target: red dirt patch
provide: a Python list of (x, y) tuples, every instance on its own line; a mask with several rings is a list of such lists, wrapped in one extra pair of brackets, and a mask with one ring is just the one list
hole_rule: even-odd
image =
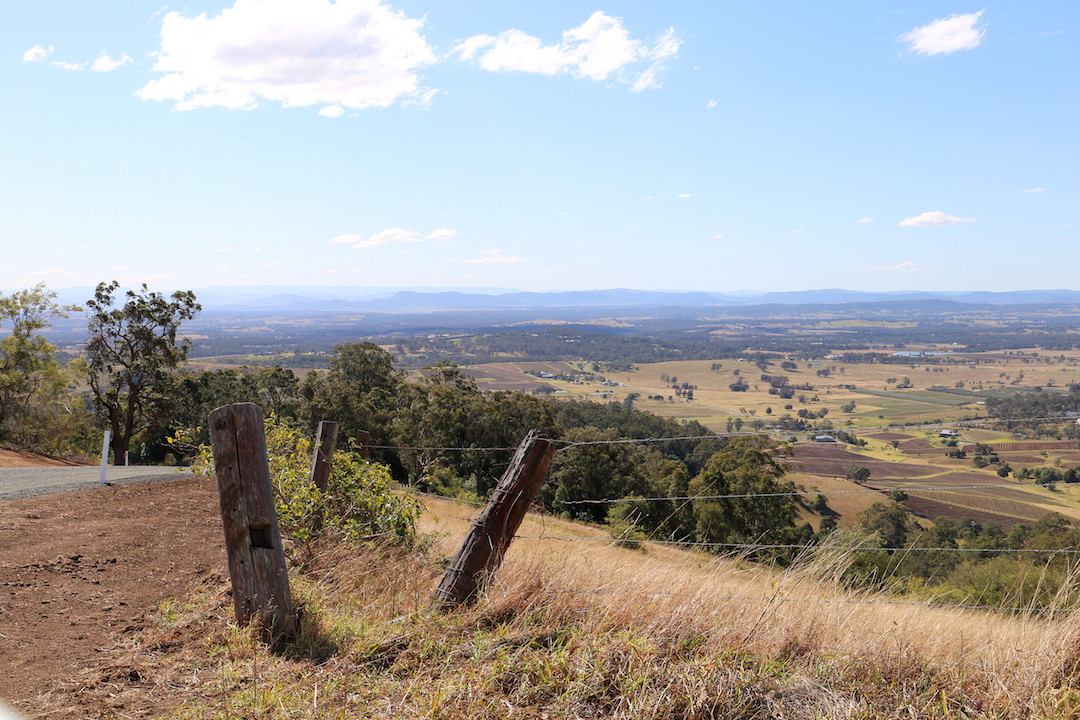
[(978, 510), (953, 505), (926, 497), (910, 496), (904, 504), (914, 512), (922, 516), (931, 518), (948, 517), (955, 519), (972, 519), (984, 526), (992, 526), (997, 527), (1007, 532), (1016, 524), (1029, 524), (1033, 520), (1028, 517), (1020, 517), (983, 510)]
[(941, 469), (928, 465), (910, 463), (892, 463), (843, 450), (843, 446), (823, 446), (798, 444), (793, 447), (792, 455), (787, 461), (794, 471), (817, 475), (841, 477), (845, 475), (849, 466), (858, 465), (868, 468), (873, 479), (886, 478), (908, 478), (923, 477), (941, 472)]
[(897, 440), (902, 441), (912, 439), (912, 435), (894, 432), (879, 432), (881, 433), (865, 434), (859, 434), (863, 437), (883, 441), (888, 441)]
[(1017, 452), (1047, 450), (1075, 450), (1079, 447), (1077, 441), (1047, 441), (1025, 442), (1012, 442), (990, 443), (989, 445), (997, 452)]
[(1048, 459), (1040, 456), (1022, 455), (1000, 455), (1001, 460), (1010, 464), (1039, 464), (1044, 462)]
[(78, 462), (64, 460), (50, 457), (30, 452), (0, 449), (0, 467), (42, 467), (75, 466), (83, 464)]
[(928, 440), (924, 438), (920, 438), (899, 443), (898, 449), (907, 454), (920, 455), (943, 455), (953, 448), (948, 448), (935, 446)]
[(0, 648), (0, 698), (30, 715), (62, 718), (155, 716), (177, 702), (168, 692), (154, 693), (155, 683), (137, 668), (124, 666), (119, 648), (144, 629), (146, 619), (165, 598), (180, 597), (195, 583), (216, 581), (226, 574), (224, 546), (214, 482), (203, 479), (182, 479), (104, 488), (0, 502), (0, 616), (4, 622)]

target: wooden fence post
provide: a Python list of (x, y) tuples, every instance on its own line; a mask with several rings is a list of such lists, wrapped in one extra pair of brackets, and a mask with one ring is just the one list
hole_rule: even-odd
[(363, 430), (361, 430), (356, 432), (356, 441), (359, 452), (361, 458), (365, 460), (369, 459), (370, 432)]
[(527, 510), (545, 479), (555, 450), (555, 445), (532, 430), (520, 444), (508, 468), (489, 497), (488, 504), (476, 519), (445, 574), (435, 594), (433, 608), (445, 610), (474, 601), (483, 585), (497, 570), (524, 517)]
[(332, 464), (332, 457), (336, 444), (338, 432), (338, 423), (333, 421), (320, 421), (318, 427), (310, 474), (311, 482), (321, 491), (326, 491)]
[(290, 592), (284, 556), (273, 498), (261, 409), (253, 403), (239, 403), (216, 408), (209, 415), (216, 475), (232, 586), (235, 618), (239, 624), (257, 624), (267, 642), (276, 646), (296, 635), (297, 621)]

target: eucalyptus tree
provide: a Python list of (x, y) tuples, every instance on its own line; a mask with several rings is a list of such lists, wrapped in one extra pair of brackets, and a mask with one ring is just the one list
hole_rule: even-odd
[(193, 318), (201, 309), (192, 291), (177, 291), (167, 298), (160, 293), (150, 291), (145, 283), (139, 290), (127, 290), (118, 298), (119, 283), (114, 282), (98, 284), (94, 297), (87, 301), (89, 338), (87, 344), (88, 380), (96, 408), (111, 430), (114, 462), (122, 464), (133, 436), (147, 426), (160, 393), (172, 385), (172, 373), (185, 358), (191, 343), (177, 334), (182, 323)]
[(66, 317), (68, 312), (78, 310), (78, 306), (66, 306), (56, 303), (56, 293), (39, 284), (32, 288), (16, 291), (7, 296), (0, 294), (0, 331), (7, 333), (0, 342), (0, 442), (19, 444), (33, 444), (35, 438), (48, 433), (49, 420), (64, 403), (69, 377), (56, 358), (56, 348), (40, 332), (51, 325), (52, 318)]

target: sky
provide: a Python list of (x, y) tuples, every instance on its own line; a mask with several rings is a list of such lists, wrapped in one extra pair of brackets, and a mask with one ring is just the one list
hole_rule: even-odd
[(724, 292), (745, 289), (961, 290), (1080, 289), (1080, 4), (1072, 0), (1003, 3), (834, 1), (548, 2), (393, 0), (194, 0), (163, 5), (160, 0), (2, 0), (0, 15), (0, 288), (91, 286), (107, 279), (165, 290), (227, 285), (500, 288), (540, 291), (623, 287)]

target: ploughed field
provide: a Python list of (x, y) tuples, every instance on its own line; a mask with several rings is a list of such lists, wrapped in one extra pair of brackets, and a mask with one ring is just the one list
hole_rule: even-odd
[[(905, 506), (923, 517), (966, 519), (1006, 529), (1018, 523), (1032, 524), (1052, 511), (1080, 520), (1080, 486), (1058, 484), (1053, 487), (996, 475), (997, 463), (976, 469), (970, 458), (949, 458), (944, 453), (949, 449), (934, 444), (929, 438), (916, 438), (898, 433), (877, 433), (873, 439), (893, 441), (906, 437), (897, 447), (872, 445), (863, 449), (841, 443), (795, 443), (786, 460), (795, 480), (808, 490), (825, 493), (830, 507), (840, 515), (840, 525), (850, 525), (856, 521), (859, 512), (899, 490), (907, 494)], [(1018, 454), (999, 456), (1016, 471), (1022, 466), (1067, 468), (1077, 465), (1076, 443), (1011, 442), (989, 443), (991, 447), (1001, 446)], [(861, 485), (847, 479), (848, 469), (859, 465), (870, 471), (870, 478)]]

